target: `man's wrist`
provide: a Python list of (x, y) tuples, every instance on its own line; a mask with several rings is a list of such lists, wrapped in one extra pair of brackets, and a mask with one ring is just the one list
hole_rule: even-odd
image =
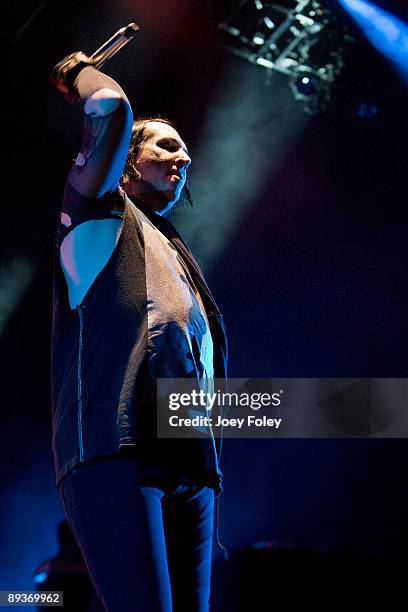
[(75, 82), (80, 72), (86, 67), (92, 66), (91, 60), (82, 52), (76, 52), (66, 57), (54, 67), (50, 77), (50, 83), (67, 98), (71, 102), (76, 101), (79, 97)]

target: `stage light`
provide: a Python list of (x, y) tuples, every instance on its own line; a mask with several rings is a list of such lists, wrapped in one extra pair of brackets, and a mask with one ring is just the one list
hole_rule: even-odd
[[(289, 85), (297, 100), (301, 100), (306, 111), (310, 113), (326, 107), (330, 99), (332, 83), (340, 76), (349, 43), (353, 40), (334, 14), (327, 9), (317, 0), (293, 0), (293, 9), (270, 2), (263, 3), (252, 0), (244, 0), (231, 15), (217, 25), (222, 37), (216, 43), (248, 61), (264, 68), (282, 73), (289, 77)], [(310, 74), (308, 83), (302, 80), (306, 75), (299, 75), (305, 68)]]
[(253, 40), (254, 44), (259, 45), (263, 45), (265, 41), (264, 37), (260, 34), (258, 33), (253, 36)]
[(289, 84), (295, 99), (302, 101), (305, 109), (308, 113), (312, 114), (318, 110), (315, 105), (319, 104), (321, 105), (325, 95), (329, 95), (324, 83), (321, 78), (311, 72), (309, 72), (307, 67), (297, 67), (296, 71), (297, 75), (290, 77)]
[(298, 78), (295, 82), (295, 86), (301, 95), (308, 96), (315, 95), (317, 91), (318, 82), (316, 78), (312, 77), (304, 77)]
[(273, 21), (267, 16), (264, 17), (264, 22), (268, 29), (272, 29), (275, 28), (275, 25)]
[(271, 61), (264, 58), (258, 58), (257, 60), (257, 64), (268, 69), (273, 69), (274, 67), (274, 63)]

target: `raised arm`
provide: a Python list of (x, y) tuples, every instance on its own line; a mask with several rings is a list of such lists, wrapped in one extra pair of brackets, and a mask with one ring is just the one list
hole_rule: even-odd
[(68, 182), (81, 194), (89, 198), (97, 198), (117, 187), (125, 163), (132, 126), (132, 112), (128, 99), (119, 85), (111, 78), (86, 63), (87, 58), (81, 52), (64, 59), (54, 70), (52, 82), (62, 91), (70, 101), (80, 101), (83, 105), (85, 122), (81, 149), (68, 176)]

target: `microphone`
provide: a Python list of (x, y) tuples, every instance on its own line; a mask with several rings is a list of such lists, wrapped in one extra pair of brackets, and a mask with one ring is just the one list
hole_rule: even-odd
[(129, 42), (140, 28), (137, 23), (131, 23), (120, 29), (89, 57), (82, 52), (76, 52), (69, 55), (56, 65), (51, 73), (50, 80), (51, 85), (63, 94), (69, 102), (73, 103), (79, 98), (73, 89), (75, 79), (83, 68), (87, 66), (92, 66), (96, 68), (100, 68), (109, 59), (114, 55), (125, 45)]
[(140, 28), (138, 24), (134, 23), (129, 23), (128, 25), (121, 28), (90, 56), (91, 65), (98, 69), (108, 60), (112, 57), (133, 38), (136, 33)]

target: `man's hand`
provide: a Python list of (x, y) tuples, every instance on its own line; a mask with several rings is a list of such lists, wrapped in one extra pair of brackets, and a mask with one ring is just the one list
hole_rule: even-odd
[(77, 92), (74, 86), (74, 82), (80, 71), (85, 67), (93, 64), (92, 60), (87, 55), (81, 51), (77, 51), (67, 56), (54, 66), (49, 80), (52, 86), (62, 93), (69, 103), (73, 103), (77, 101), (79, 97)]

